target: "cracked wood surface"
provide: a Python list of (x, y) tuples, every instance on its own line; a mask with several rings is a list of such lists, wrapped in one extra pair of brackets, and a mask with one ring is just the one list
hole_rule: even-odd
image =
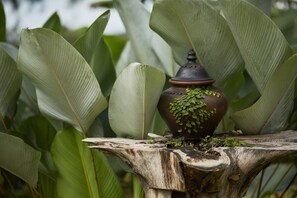
[(158, 197), (222, 197), (238, 198), (243, 196), (254, 177), (264, 168), (273, 161), (289, 154), (297, 152), (297, 131), (285, 131), (276, 134), (245, 136), (233, 136), (253, 146), (250, 147), (236, 147), (232, 148), (226, 147), (222, 147), (212, 148), (211, 153), (204, 153), (192, 147), (180, 148), (167, 148), (166, 141), (171, 139), (167, 137), (161, 138), (155, 138), (154, 144), (150, 144), (148, 140), (136, 140), (120, 138), (89, 138), (82, 140), (89, 144), (91, 148), (98, 149), (109, 153), (119, 157), (130, 166), (139, 177), (145, 190), (146, 196), (151, 198)]

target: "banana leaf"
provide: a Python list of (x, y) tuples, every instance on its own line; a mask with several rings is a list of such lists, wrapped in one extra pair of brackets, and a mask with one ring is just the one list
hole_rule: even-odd
[(117, 77), (129, 64), (133, 62), (137, 62), (137, 58), (133, 51), (130, 40), (129, 42), (128, 40), (123, 50), (115, 67)]
[(38, 167), (41, 155), (42, 154), (28, 145), (21, 139), (17, 137), (4, 133), (0, 132), (0, 148), (1, 152), (0, 159), (0, 167), (6, 170), (20, 178), (30, 185), (35, 186), (37, 185), (38, 175)]
[[(115, 7), (119, 13), (124, 24), (126, 29), (127, 35), (131, 44), (131, 48), (136, 58), (133, 62), (138, 62), (156, 67), (163, 70), (165, 72), (170, 76), (173, 76), (178, 67), (172, 58), (172, 53), (168, 45), (155, 33), (149, 28), (149, 22), (150, 14), (149, 12), (140, 1), (130, 0), (114, 0), (113, 2)], [(127, 65), (118, 66), (122, 68)], [(131, 62), (127, 63), (130, 64)]]
[(73, 45), (82, 55), (89, 64), (91, 65), (91, 61), (93, 56), (94, 56), (97, 46), (98, 46), (106, 26), (110, 16), (110, 11), (106, 11), (96, 19), (93, 23), (88, 29), (86, 33), (77, 40), (75, 42)]
[(239, 128), (248, 134), (265, 133), (277, 132), (285, 128), (290, 115), (293, 108), (294, 90), (295, 80), (297, 76), (297, 53), (290, 58), (283, 64), (274, 73), (263, 92), (263, 93), (259, 100), (254, 104), (248, 108), (237, 112), (232, 116)]
[(195, 50), (199, 63), (203, 66), (216, 81), (216, 85), (223, 88), (225, 82), (236, 74), (242, 77), (243, 68), (243, 62), (235, 41), (231, 32), (224, 18), (214, 9), (204, 1), (186, 0), (175, 0), (174, 3), (170, 0), (157, 0), (154, 4), (150, 20), (150, 27), (156, 32), (170, 45), (173, 50), (175, 60), (181, 65), (185, 63), (188, 51), (192, 48)]
[(127, 43), (127, 38), (125, 34), (121, 35), (104, 35), (103, 38), (109, 48), (110, 49), (113, 62), (115, 64), (117, 63), (124, 48), (126, 43)]
[[(258, 197), (270, 197), (267, 195), (273, 195), (278, 192), (283, 192), (291, 181), (294, 179), (294, 175), (297, 173), (297, 169), (296, 165), (295, 165), (286, 158), (284, 159), (288, 161), (286, 162), (282, 162), (274, 163), (269, 166), (261, 171), (253, 181), (249, 187), (249, 188), (246, 194), (246, 198), (249, 196), (252, 197), (256, 197), (257, 192), (260, 196)], [(261, 179), (262, 176), (262, 181)]]
[(103, 39), (102, 38), (100, 42), (97, 46), (94, 52), (94, 54), (91, 60), (90, 64), (95, 75), (99, 83), (104, 96), (107, 97), (110, 95), (110, 92), (114, 83), (116, 79), (116, 73), (114, 65), (112, 61), (111, 53), (110, 52), (108, 47)]
[(274, 72), (280, 65), (292, 55), (292, 50), (285, 38), (277, 26), (273, 21), (260, 10), (255, 7), (251, 4), (245, 1), (239, 0), (227, 1), (229, 0), (222, 0), (221, 2), (223, 13), (229, 25), (245, 63), (245, 67), (251, 77), (255, 83), (260, 93), (262, 94), (268, 82), (271, 78)]
[(52, 145), (51, 152), (58, 171), (57, 182), (57, 191), (58, 197), (73, 198), (92, 198), (105, 197), (120, 198), (124, 197), (123, 192), (117, 179), (104, 155), (96, 150), (90, 150), (85, 143), (82, 143), (83, 135), (72, 128), (68, 128), (61, 131), (57, 134)]
[(50, 17), (45, 23), (43, 26), (45, 28), (51, 29), (52, 30), (58, 33), (61, 33), (62, 29), (62, 27), (61, 23), (60, 18), (57, 12), (56, 12), (54, 13), (50, 16)]
[(114, 132), (119, 136), (129, 136), (138, 139), (145, 139), (147, 135), (150, 131), (152, 122), (159, 98), (165, 82), (165, 74), (160, 70), (156, 68), (138, 63), (133, 63), (126, 67), (117, 79), (112, 90), (109, 103), (109, 118), (110, 124)]
[(39, 108), (42, 113), (48, 116), (71, 124), (76, 127), (79, 131), (86, 133), (88, 129), (94, 120), (107, 106), (107, 102), (102, 93), (99, 85), (93, 72), (88, 64), (75, 48), (59, 35), (53, 31), (48, 29), (39, 28), (34, 30), (24, 29), (21, 34), (21, 40), (18, 58), (18, 67), (32, 82), (36, 88), (37, 99)]
[(21, 73), (18, 71), (16, 63), (13, 59), (2, 47), (4, 45), (0, 45), (0, 98), (0, 112), (2, 116), (0, 117), (4, 117), (7, 114), (9, 114), (8, 110), (11, 108), (11, 105), (16, 105), (16, 101), (18, 97), (21, 84)]

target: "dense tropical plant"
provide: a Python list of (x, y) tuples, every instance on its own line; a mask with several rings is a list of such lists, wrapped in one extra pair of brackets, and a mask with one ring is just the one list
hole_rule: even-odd
[[(110, 15), (109, 10), (99, 16), (89, 28), (83, 28), (76, 31), (67, 31), (61, 24), (58, 14), (54, 13), (42, 28), (23, 30), (20, 37), (20, 44), (17, 48), (5, 42), (0, 43), (0, 146), (1, 150), (0, 161), (0, 196), (16, 196), (30, 194), (35, 197), (125, 197), (116, 175), (121, 175), (124, 169), (114, 166), (111, 170), (110, 158), (95, 150), (90, 150), (81, 140), (86, 137), (99, 136), (122, 136), (131, 138), (144, 139), (150, 131), (163, 135), (167, 128), (156, 111), (157, 102), (165, 82), (165, 74), (169, 77), (174, 76), (180, 65), (185, 63), (186, 54), (190, 48), (195, 49), (199, 61), (216, 81), (215, 85), (223, 90), (228, 98), (229, 110), (217, 131), (240, 130), (245, 134), (259, 134), (276, 132), (288, 129), (296, 130), (295, 83), (297, 73), (295, 47), (294, 23), (289, 23), (283, 18), (293, 20), (295, 11), (285, 12), (277, 9), (271, 1), (251, 0), (224, 0), (220, 1), (196, 0), (155, 0), (151, 14), (139, 0), (113, 0), (113, 4), (121, 16), (127, 32), (127, 43), (124, 36), (108, 36), (103, 34)], [(286, 161), (280, 161), (262, 172), (255, 180), (247, 194), (262, 196), (285, 190), (288, 185), (296, 176), (296, 157), (292, 156)], [(5, 28), (5, 13), (0, 2), (0, 41), (6, 41)], [(142, 195), (139, 183), (134, 179), (135, 196)]]
[[(97, 79), (88, 62), (97, 63), (92, 58), (99, 47), (99, 43), (109, 17), (109, 11), (100, 16), (73, 46), (60, 35), (47, 28), (43, 28), (31, 30), (25, 29), (21, 34), (21, 39), (16, 62), (6, 51), (7, 47), (1, 47), (1, 87), (1, 116), (3, 133), (1, 133), (1, 148), (7, 155), (1, 155), (1, 175), (4, 179), (3, 186), (10, 185), (10, 190), (5, 190), (3, 196), (16, 196), (17, 190), (9, 177), (9, 173), (16, 175), (28, 184), (28, 189), (21, 185), (20, 190), (31, 189), (32, 196), (59, 197), (123, 197), (123, 192), (116, 177), (105, 156), (97, 151), (91, 150), (82, 141), (96, 118), (107, 106), (107, 102), (101, 90)], [(59, 31), (59, 19), (57, 15), (53, 15), (45, 25)], [(19, 122), (14, 117), (13, 108), (16, 104), (19, 91), (21, 91), (20, 104), (16, 116), (20, 116)], [(23, 83), (21, 88), (21, 73), (23, 77)], [(82, 52), (80, 54), (74, 46)], [(25, 115), (27, 111), (31, 112)]]

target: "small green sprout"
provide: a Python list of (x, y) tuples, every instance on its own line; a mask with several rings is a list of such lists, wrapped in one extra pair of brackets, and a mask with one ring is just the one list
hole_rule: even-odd
[(234, 147), (251, 146), (245, 142), (233, 137), (222, 138), (206, 136), (206, 137), (201, 139), (199, 146), (199, 147), (201, 151), (206, 151), (214, 147)]
[(151, 144), (155, 144), (155, 141), (153, 140), (148, 140), (148, 142), (146, 143)]

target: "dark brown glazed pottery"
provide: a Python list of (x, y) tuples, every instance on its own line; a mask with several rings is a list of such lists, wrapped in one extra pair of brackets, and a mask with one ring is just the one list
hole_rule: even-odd
[(196, 63), (196, 55), (194, 51), (190, 50), (187, 57), (188, 62), (180, 68), (175, 77), (169, 80), (169, 81), (173, 86), (162, 93), (158, 105), (158, 110), (168, 126), (174, 137), (184, 136), (185, 140), (198, 141), (202, 138), (208, 135), (212, 135), (214, 131), (224, 115), (227, 109), (227, 102), (223, 93), (218, 89), (212, 86), (214, 81), (207, 73), (204, 68)]

